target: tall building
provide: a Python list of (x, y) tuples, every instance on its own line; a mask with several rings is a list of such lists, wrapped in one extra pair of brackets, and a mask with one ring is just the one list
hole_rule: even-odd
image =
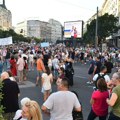
[(8, 30), (12, 28), (12, 15), (10, 11), (10, 10), (7, 9), (5, 4), (5, 0), (0, 0), (0, 29), (4, 30)]
[(60, 24), (61, 23), (55, 20), (51, 19), (50, 18), (49, 22), (42, 21), (38, 20), (26, 20), (22, 22), (18, 23), (15, 29), (15, 32), (19, 34), (21, 34), (26, 37), (34, 37), (42, 39), (40, 40), (44, 40), (46, 41), (55, 43), (58, 40), (62, 40), (62, 25)]
[(55, 43), (57, 40), (62, 40), (62, 26), (60, 22), (53, 19), (51, 19), (50, 18), (49, 23), (51, 26), (51, 41)]
[(42, 41), (43, 39), (47, 41), (51, 41), (51, 28), (49, 23), (47, 22), (36, 20), (25, 20), (25, 21), (18, 23), (15, 29), (16, 33), (21, 34), (26, 37), (33, 37), (40, 38)]
[[(104, 4), (103, 4), (101, 12), (102, 12), (102, 16), (103, 15), (106, 13), (114, 15), (116, 17), (118, 17), (118, 21), (119, 19), (118, 24), (120, 27), (120, 0), (105, 0)], [(112, 33), (111, 37), (112, 36), (111, 42), (113, 42), (111, 43), (117, 46), (118, 47), (120, 47), (120, 30), (116, 33)]]
[(114, 15), (115, 17), (119, 16), (120, 12), (119, 4), (120, 0), (105, 0), (104, 4), (103, 2), (102, 10), (101, 11), (103, 16), (105, 13), (106, 13)]
[(31, 29), (29, 28), (28, 28), (27, 21), (23, 21), (19, 23), (18, 23), (15, 28), (15, 32), (18, 34), (20, 34), (26, 37), (28, 37), (28, 29)]
[[(100, 7), (99, 16), (105, 15), (103, 14), (108, 13), (110, 15), (111, 14), (115, 16), (116, 17), (118, 17), (119, 22), (118, 20), (118, 25), (120, 25), (120, 0), (105, 0), (102, 6), (102, 7), (101, 9)], [(112, 43), (113, 44), (117, 46), (120, 47), (120, 31), (119, 29), (118, 33), (112, 33), (112, 41), (111, 39)], [(85, 24), (84, 29), (86, 32), (86, 25), (90, 23), (93, 19), (96, 19), (96, 14), (97, 16), (96, 12)]]
[(40, 21), (40, 27), (41, 39), (47, 41), (47, 42), (51, 42), (51, 26), (48, 22)]

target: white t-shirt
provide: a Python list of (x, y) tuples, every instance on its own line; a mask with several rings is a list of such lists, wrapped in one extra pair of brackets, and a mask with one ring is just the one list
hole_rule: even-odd
[[(21, 114), (22, 112), (22, 110), (17, 110), (13, 119), (14, 120), (16, 120), (23, 115)], [(26, 120), (28, 119), (22, 118), (19, 120)]]
[(120, 61), (120, 54), (119, 52), (118, 58)]
[(75, 94), (69, 91), (60, 91), (56, 92), (50, 95), (43, 105), (44, 106), (48, 108), (49, 109), (50, 109), (51, 116), (50, 120), (73, 120), (72, 115), (73, 108), (78, 108), (80, 107), (80, 103), (79, 103), (78, 99)]
[(44, 80), (43, 85), (43, 89), (46, 90), (50, 90), (51, 88), (51, 75), (53, 74), (47, 75), (45, 72), (44, 74), (43, 72), (42, 77)]
[(24, 58), (19, 58), (17, 62), (18, 67), (18, 71), (22, 71), (24, 68), (25, 63), (23, 59)]
[(52, 60), (50, 58), (48, 61), (48, 66), (51, 67), (52, 67)]
[[(107, 74), (104, 76), (106, 83), (109, 82), (110, 82), (110, 78)], [(95, 74), (93, 78), (93, 81), (96, 81), (98, 76), (98, 74)], [(100, 75), (103, 75), (105, 73), (100, 73)]]
[(26, 57), (28, 60), (28, 55), (27, 55), (23, 53), (21, 56), (23, 57), (21, 58)]
[(33, 62), (34, 60), (34, 55), (33, 54), (29, 54), (29, 62)]
[(59, 69), (59, 60), (56, 58), (55, 57), (52, 61), (52, 62), (54, 69)]

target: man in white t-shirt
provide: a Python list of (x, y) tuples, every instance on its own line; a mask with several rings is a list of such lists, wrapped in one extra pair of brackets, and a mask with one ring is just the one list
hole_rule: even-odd
[(47, 100), (43, 103), (42, 110), (45, 112), (47, 112), (47, 110), (50, 110), (51, 117), (50, 120), (73, 120), (72, 113), (73, 109), (77, 111), (81, 111), (81, 106), (76, 95), (68, 90), (69, 87), (67, 78), (62, 78), (64, 79), (59, 79), (61, 80), (57, 81), (57, 86), (59, 91), (54, 93), (49, 96)]
[(21, 56), (21, 55), (18, 56), (17, 67), (17, 71), (19, 79), (20, 84), (22, 81), (23, 83), (23, 71), (25, 64), (25, 63), (22, 57)]
[(52, 59), (52, 64), (54, 69), (54, 73), (53, 76), (54, 74), (54, 79), (57, 79), (58, 75), (59, 63), (58, 57), (59, 56), (55, 55), (53, 61)]
[[(93, 80), (95, 83), (98, 79), (99, 75), (104, 77), (105, 80), (107, 84), (110, 82), (110, 77), (106, 74), (107, 70), (106, 66), (101, 66), (100, 71), (100, 73), (95, 74), (93, 78)], [(108, 87), (109, 87), (109, 86), (108, 85)]]

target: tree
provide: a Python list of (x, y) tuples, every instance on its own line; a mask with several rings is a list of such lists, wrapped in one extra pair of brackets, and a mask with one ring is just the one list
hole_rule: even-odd
[[(2, 114), (4, 111), (3, 110), (3, 106), (1, 104), (2, 97), (2, 93), (1, 91), (0, 93), (0, 120), (3, 120)], [(2, 88), (2, 83), (0, 79), (0, 92), (1, 90)]]
[(17, 34), (14, 30), (10, 29), (9, 31), (5, 31), (0, 29), (0, 38), (3, 38), (12, 36), (13, 40), (13, 42), (19, 43), (17, 42), (24, 42), (22, 41), (26, 42), (30, 42), (30, 38), (24, 37), (23, 35), (19, 34)]
[[(118, 19), (117, 17), (114, 17), (114, 15), (108, 15), (107, 13), (102, 16), (98, 17), (98, 39), (99, 41), (97, 42), (101, 43), (101, 40), (105, 41), (105, 38), (110, 36), (111, 35), (113, 34), (111, 33), (117, 32), (119, 28), (117, 25)], [(90, 24), (87, 25), (87, 30), (84, 35), (83, 37), (85, 41), (85, 42), (90, 43), (94, 43), (95, 37), (96, 20), (94, 20), (96, 19), (92, 20)]]

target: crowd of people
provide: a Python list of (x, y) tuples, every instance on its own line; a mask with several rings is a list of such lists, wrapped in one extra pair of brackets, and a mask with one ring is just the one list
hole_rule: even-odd
[[(119, 71), (120, 63), (120, 50), (116, 51), (114, 48), (110, 48), (109, 51), (103, 51), (102, 53), (98, 50), (89, 47), (83, 48), (84, 47), (78, 48), (69, 48), (62, 44), (57, 44), (59, 45), (51, 46), (46, 48), (42, 48), (38, 46), (29, 45), (21, 45), (5, 47), (0, 49), (0, 68), (1, 80), (3, 84), (2, 90), (3, 98), (1, 102), (4, 108), (3, 117), (8, 120), (42, 120), (42, 114), (41, 110), (47, 114), (50, 114), (51, 120), (74, 120), (78, 120), (73, 117), (77, 112), (79, 117), (80, 114), (81, 116), (80, 120), (83, 120), (83, 115), (78, 113), (83, 113), (82, 112), (82, 107), (80, 102), (78, 99), (77, 95), (73, 92), (68, 89), (71, 87), (74, 85), (73, 75), (74, 77), (74, 69), (73, 64), (77, 62), (84, 64), (89, 63), (88, 73), (89, 75), (89, 81), (85, 84), (94, 84), (94, 89), (91, 98), (90, 102), (92, 107), (87, 119), (88, 120), (93, 120), (97, 117), (99, 117), (99, 120), (120, 120), (120, 69)], [(40, 107), (36, 101), (28, 98), (23, 99), (24, 102), (21, 101), (21, 110), (19, 107), (19, 103), (18, 101), (20, 93), (19, 87), (18, 85), (24, 84), (24, 81), (28, 80), (28, 72), (33, 72), (36, 68), (37, 73), (36, 82), (35, 80), (36, 87), (39, 86), (41, 87), (41, 91), (43, 94), (43, 105)], [(56, 83), (58, 91), (53, 93), (52, 92), (52, 84)], [(110, 76), (113, 67), (115, 67), (119, 70), (113, 74), (112, 79)], [(108, 116), (108, 109), (110, 105), (111, 111)]]

